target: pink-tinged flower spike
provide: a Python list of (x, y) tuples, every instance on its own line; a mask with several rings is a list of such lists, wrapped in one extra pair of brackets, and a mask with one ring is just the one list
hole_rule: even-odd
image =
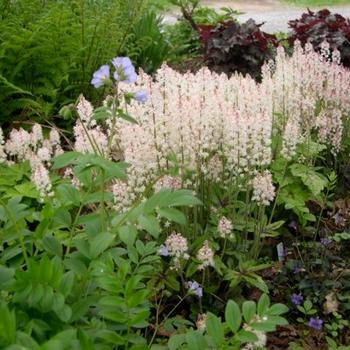
[(269, 171), (265, 171), (264, 173), (257, 174), (253, 180), (252, 184), (253, 186), (253, 193), (252, 200), (257, 202), (258, 205), (268, 205), (274, 200), (275, 194), (275, 188), (272, 182), (272, 176), (270, 172)]
[(209, 247), (208, 241), (205, 241), (203, 245), (198, 252), (196, 257), (197, 257), (198, 260), (202, 262), (202, 263), (198, 268), (199, 270), (203, 270), (206, 267), (210, 266), (214, 266), (214, 254), (213, 250)]
[(95, 72), (94, 72), (92, 80), (91, 79), (91, 84), (96, 88), (98, 88), (104, 85), (110, 78), (110, 67), (107, 65), (103, 65)]
[(181, 258), (188, 259), (189, 257), (188, 252), (188, 248), (187, 239), (184, 237), (179, 233), (174, 232), (166, 239), (165, 243), (165, 247), (167, 248), (169, 256), (177, 258), (177, 259)]
[(177, 190), (181, 189), (181, 178), (168, 175), (165, 175), (159, 179), (155, 184), (154, 186), (155, 192), (158, 192), (163, 189)]
[(5, 148), (4, 146), (5, 142), (4, 140), (2, 128), (0, 126), (0, 164), (6, 161), (7, 157), (5, 152)]
[(31, 163), (32, 171), (31, 181), (32, 180), (40, 194), (41, 199), (43, 199), (48, 196), (52, 196), (53, 194), (52, 190), (52, 186), (49, 175), (49, 172), (45, 166), (38, 160), (37, 161), (33, 160)]
[(233, 226), (231, 221), (224, 216), (220, 218), (217, 229), (219, 233), (222, 238), (226, 238), (232, 235)]

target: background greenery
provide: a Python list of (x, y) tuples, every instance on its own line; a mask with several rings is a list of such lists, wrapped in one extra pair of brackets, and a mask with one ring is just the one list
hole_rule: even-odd
[(9, 126), (13, 121), (33, 118), (39, 121), (46, 121), (56, 114), (61, 105), (73, 102), (81, 92), (95, 100), (101, 96), (95, 96), (90, 86), (90, 80), (93, 72), (112, 57), (120, 55), (128, 55), (148, 72), (158, 68), (168, 51), (160, 29), (160, 21), (147, 0), (103, 0), (99, 1), (83, 0), (50, 0), (46, 1), (36, 0), (20, 0), (15, 2), (8, 0), (0, 0), (0, 125)]

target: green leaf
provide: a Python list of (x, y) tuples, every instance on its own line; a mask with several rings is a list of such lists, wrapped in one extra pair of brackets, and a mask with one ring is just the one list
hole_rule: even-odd
[(224, 341), (224, 329), (222, 324), (219, 318), (213, 314), (209, 312), (206, 314), (208, 315), (206, 323), (207, 334), (211, 337), (214, 343), (217, 347), (221, 346)]
[(143, 215), (138, 218), (138, 223), (140, 224), (142, 228), (151, 234), (154, 238), (158, 238), (159, 234), (161, 230), (158, 220), (153, 215), (143, 216)]
[(118, 109), (118, 116), (123, 119), (129, 122), (134, 124), (138, 124), (138, 122), (131, 116), (127, 113), (125, 113), (122, 109)]
[(186, 334), (186, 340), (188, 347), (188, 349), (195, 350), (201, 350), (206, 349), (207, 345), (204, 336), (198, 331), (191, 331), (187, 333)]
[(288, 321), (283, 317), (279, 316), (273, 316), (269, 315), (267, 321), (269, 323), (274, 323), (276, 325), (288, 325)]
[(115, 236), (114, 235), (107, 232), (101, 232), (103, 233), (98, 233), (95, 237), (91, 242), (90, 249), (90, 253), (93, 258), (95, 258), (103, 252), (111, 245), (114, 240)]
[(186, 339), (186, 338), (185, 334), (177, 334), (179, 335), (174, 335), (170, 337), (168, 344), (169, 350), (176, 350), (180, 348), (180, 346), (181, 346), (185, 343)]
[(260, 322), (255, 322), (250, 324), (251, 327), (256, 330), (264, 332), (271, 332), (276, 330), (276, 323), (267, 321), (264, 321)]
[(240, 309), (236, 302), (232, 301), (234, 300), (229, 300), (226, 306), (225, 311), (225, 320), (230, 329), (233, 333), (236, 333), (240, 327), (242, 321), (242, 317)]
[(77, 274), (79, 275), (83, 275), (87, 273), (87, 269), (86, 266), (82, 260), (80, 260), (78, 256), (74, 256), (70, 257), (64, 261), (65, 266), (66, 266)]
[(127, 314), (121, 311), (118, 311), (114, 309), (109, 309), (111, 310), (102, 310), (100, 313), (101, 316), (109, 320), (122, 324), (127, 322), (128, 321)]
[(258, 314), (261, 318), (266, 313), (270, 305), (270, 300), (267, 294), (263, 293), (258, 302), (257, 309)]
[(133, 308), (147, 301), (148, 290), (147, 289), (143, 289), (135, 292), (129, 297), (127, 299), (127, 303), (129, 307), (129, 308)]
[(59, 169), (67, 166), (71, 164), (80, 156), (81, 156), (81, 153), (77, 152), (66, 152), (61, 155), (57, 156), (53, 159), (53, 164), (52, 169)]
[(192, 261), (188, 264), (186, 271), (186, 278), (189, 278), (190, 277), (198, 271), (198, 265), (199, 267), (198, 263), (196, 263)]
[(322, 190), (326, 187), (328, 181), (327, 180), (324, 176), (318, 173), (313, 169), (305, 165), (301, 164), (293, 164), (290, 168), (292, 174), (300, 178), (306, 187), (308, 187), (311, 192), (315, 196), (319, 195)]
[(34, 198), (38, 198), (39, 196), (38, 190), (36, 189), (35, 185), (31, 182), (26, 182), (15, 186), (14, 189), (19, 193), (17, 194), (23, 197)]
[(13, 268), (9, 268), (5, 266), (0, 265), (0, 283), (1, 287), (5, 289), (4, 286), (5, 288), (6, 283), (10, 282), (13, 278), (15, 274), (15, 269)]
[(72, 204), (76, 206), (79, 206), (80, 202), (80, 194), (79, 192), (73, 185), (69, 184), (62, 184), (57, 187), (57, 192), (56, 190), (57, 195), (61, 200), (63, 204), (67, 205)]
[(118, 228), (119, 237), (123, 243), (124, 243), (128, 246), (132, 246), (134, 243), (137, 237), (137, 231), (134, 225), (126, 225)]
[(137, 313), (128, 321), (128, 325), (137, 328), (144, 328), (148, 326), (149, 324), (148, 320), (150, 315), (150, 312), (147, 308), (146, 310), (143, 310)]
[(244, 343), (253, 343), (257, 341), (259, 341), (258, 340), (257, 336), (253, 333), (248, 331), (246, 331), (242, 329), (236, 334), (235, 338), (241, 342)]
[(50, 253), (57, 256), (61, 257), (63, 253), (63, 249), (61, 244), (59, 240), (56, 239), (53, 235), (49, 234), (48, 234), (43, 237), (42, 242), (44, 249)]
[(186, 223), (186, 218), (184, 214), (181, 211), (174, 208), (162, 208), (164, 209), (160, 209), (157, 211), (160, 216), (165, 218), (170, 221), (175, 222), (181, 225), (185, 225)]
[(72, 315), (72, 311), (70, 307), (71, 306), (65, 305), (63, 307), (57, 310), (55, 310), (56, 315), (58, 316), (60, 320), (67, 323), (70, 319)]
[[(285, 313), (289, 310), (287, 306), (283, 304), (278, 303), (271, 306), (268, 311), (268, 315), (280, 315)], [(311, 306), (312, 308), (312, 303)]]
[[(71, 215), (68, 209), (62, 207), (55, 211), (53, 218), (52, 216), (52, 219), (57, 226), (61, 228), (70, 228), (72, 221)], [(76, 200), (79, 198), (75, 198), (77, 204), (79, 204), (80, 203)]]
[(121, 335), (114, 331), (106, 329), (100, 329), (96, 331), (96, 338), (105, 340), (106, 341), (111, 344), (116, 345), (121, 345), (125, 344), (125, 340)]
[(89, 350), (94, 350), (96, 349), (91, 338), (90, 337), (82, 328), (78, 329), (77, 335), (79, 340), (80, 345), (80, 349)]
[(0, 344), (1, 348), (5, 348), (8, 345), (15, 344), (16, 342), (16, 318), (14, 310), (10, 310), (4, 301), (1, 301), (0, 304)]
[(256, 314), (256, 306), (255, 302), (251, 301), (245, 301), (242, 306), (242, 311), (244, 319), (246, 323), (250, 323), (253, 318)]
[(203, 203), (193, 195), (192, 191), (186, 190), (179, 190), (174, 192), (173, 192), (170, 198), (170, 201), (169, 206), (173, 207), (176, 206), (189, 206), (200, 205)]
[(73, 287), (75, 276), (74, 272), (72, 271), (67, 271), (63, 276), (60, 287), (60, 290), (65, 297), (66, 297), (70, 294)]
[(247, 282), (253, 286), (258, 288), (264, 292), (264, 293), (268, 293), (269, 292), (268, 287), (264, 281), (260, 276), (256, 276), (252, 277), (248, 276), (243, 276), (243, 279), (247, 281)]

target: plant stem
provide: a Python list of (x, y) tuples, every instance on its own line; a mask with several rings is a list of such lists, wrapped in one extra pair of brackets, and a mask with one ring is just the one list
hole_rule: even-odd
[(28, 255), (24, 240), (24, 237), (22, 233), (17, 224), (17, 220), (13, 217), (11, 210), (8, 209), (8, 208), (2, 199), (0, 199), (0, 202), (4, 209), (8, 214), (9, 217), (12, 222), (16, 232), (17, 232), (19, 239), (24, 259), (27, 266), (28, 266), (29, 262)]
[(155, 338), (159, 328), (159, 312), (163, 296), (163, 294), (162, 294), (156, 309), (156, 323), (153, 335), (148, 346), (150, 348)]

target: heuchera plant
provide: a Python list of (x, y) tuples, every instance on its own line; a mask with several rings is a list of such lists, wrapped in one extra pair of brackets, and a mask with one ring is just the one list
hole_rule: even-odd
[(289, 43), (292, 44), (298, 39), (304, 46), (309, 41), (317, 51), (321, 51), (323, 42), (327, 40), (332, 50), (338, 49), (340, 51), (342, 63), (346, 66), (350, 68), (350, 20), (338, 14), (332, 14), (329, 10), (325, 9), (317, 12), (313, 12), (309, 10), (301, 16), (301, 18), (289, 22), (289, 26), (291, 27), (292, 31), (289, 36)]
[(219, 23), (216, 27), (207, 25), (198, 26), (200, 34), (201, 40), (205, 48), (206, 58), (209, 67), (213, 70), (220, 73), (223, 72), (230, 75), (234, 72), (239, 72), (243, 74), (249, 74), (255, 79), (259, 80), (261, 76), (261, 68), (264, 63), (273, 57), (273, 47), (277, 45), (277, 38), (273, 35), (268, 34), (260, 30), (261, 24), (257, 24), (254, 20), (250, 19), (245, 23), (241, 24), (233, 21)]

